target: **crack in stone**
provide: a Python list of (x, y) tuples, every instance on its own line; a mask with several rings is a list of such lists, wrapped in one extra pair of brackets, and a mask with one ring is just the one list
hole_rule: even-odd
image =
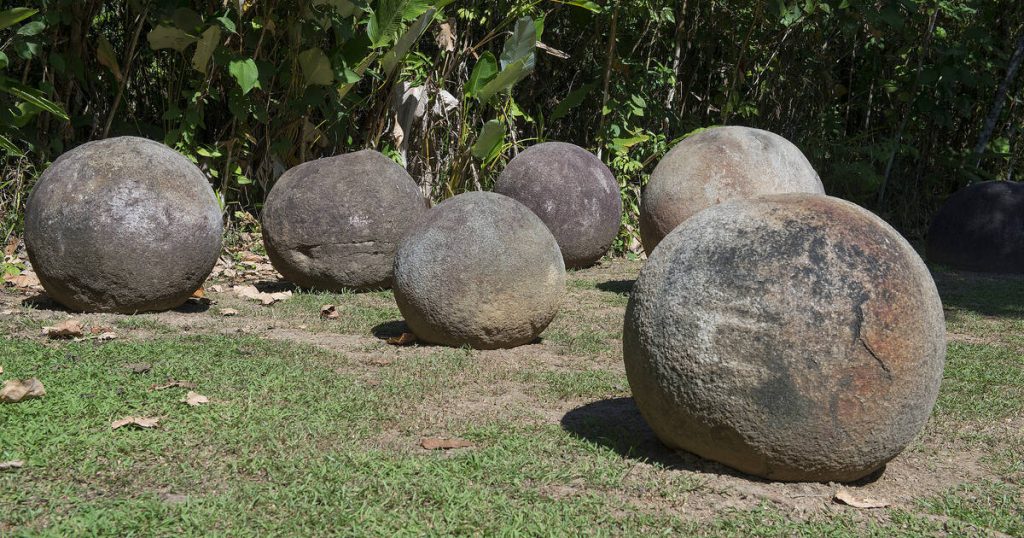
[(893, 378), (892, 372), (882, 359), (877, 355), (864, 338), (860, 337), (857, 339), (864, 349), (875, 359), (886, 374), (887, 380), (888, 378), (891, 382)]

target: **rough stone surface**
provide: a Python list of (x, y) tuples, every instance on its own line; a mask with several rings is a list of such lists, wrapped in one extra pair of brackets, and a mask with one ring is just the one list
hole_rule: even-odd
[(428, 209), (417, 185), (403, 168), (378, 152), (364, 149), (358, 152), (311, 161), (290, 169), (277, 182), (268, 196), (263, 211), (263, 236), (268, 255), (275, 268), (287, 279), (300, 287), (334, 291), (379, 289), (391, 287), (395, 251), (402, 236)]
[(162, 310), (179, 306), (206, 280), (221, 251), (222, 221), (218, 202), (204, 174), (186, 158), (158, 142), (132, 137), (121, 137), (86, 143), (62, 155), (41, 176), (30, 197), (26, 211), (25, 240), (31, 263), (49, 296), (72, 310), (127, 313)]
[(512, 198), (524, 204), (543, 220), (558, 242), (567, 268), (582, 268), (594, 264), (608, 251), (619, 231), (623, 207), (617, 181), (609, 169), (594, 155), (576, 145), (558, 142), (548, 142), (531, 147), (511, 161), (495, 183), (494, 191)]
[(766, 131), (746, 127), (730, 126), (709, 129), (686, 139), (669, 151), (655, 169), (643, 193), (640, 214), (640, 233), (645, 252), (649, 255), (663, 238), (682, 222), (706, 208), (733, 199), (773, 194), (796, 193), (825, 194), (824, 188), (817, 173), (799, 149), (783, 137)]
[(454, 197), (434, 207), (400, 245), (395, 262), (395, 298), (406, 322), (419, 339), (431, 343), (455, 346), (467, 345), (480, 349), (508, 348), (526, 344), (536, 339), (556, 315), (565, 291), (565, 268), (557, 243), (542, 221), (525, 206), (506, 196), (487, 192), (473, 192)]
[(945, 360), (945, 327), (941, 301), (925, 264), (898, 233), (870, 212), (844, 201), (824, 196), (793, 194), (732, 201), (707, 209), (681, 225), (662, 242), (640, 274), (627, 307), (624, 338), (626, 372), (636, 403), (662, 442), (763, 478), (791, 481), (855, 481), (875, 471), (905, 448), (926, 422), (937, 396)]
[(931, 262), (971, 271), (997, 273), (1024, 273), (1024, 185), (1018, 183), (993, 181), (973, 185), (956, 192), (937, 213), (930, 227), (927, 244), (927, 256)]

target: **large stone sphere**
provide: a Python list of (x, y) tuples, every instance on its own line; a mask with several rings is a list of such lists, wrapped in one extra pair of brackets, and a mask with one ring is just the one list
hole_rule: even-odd
[(799, 149), (783, 137), (763, 130), (736, 126), (712, 128), (685, 139), (668, 152), (655, 169), (642, 195), (639, 224), (644, 249), (649, 256), (663, 238), (684, 221), (708, 207), (733, 199), (773, 194), (796, 193), (825, 194), (824, 188), (817, 173)]
[(49, 296), (72, 310), (127, 313), (163, 310), (181, 305), (201, 286), (218, 260), (222, 244), (222, 224), (220, 206), (204, 174), (188, 159), (160, 143), (136, 137), (121, 137), (86, 143), (62, 155), (42, 175), (33, 190), (26, 209), (25, 240), (31, 263)]
[(929, 261), (963, 270), (996, 273), (1024, 273), (1024, 185), (1011, 182), (992, 181), (973, 185), (956, 192), (938, 212), (933, 220), (928, 234), (927, 253)]
[(264, 244), (273, 266), (288, 280), (301, 287), (332, 291), (381, 289), (391, 287), (395, 251), (402, 236), (428, 209), (417, 185), (402, 167), (376, 151), (364, 150), (353, 153), (310, 161), (288, 170), (275, 184), (265, 202), (262, 219)]
[(412, 331), (424, 342), (454, 346), (466, 345), (479, 349), (509, 348), (529, 343), (539, 336), (556, 315), (565, 291), (565, 268), (557, 243), (542, 221), (525, 206), (506, 196), (487, 192), (473, 192), (454, 197), (433, 208), (407, 236), (400, 245), (395, 261), (395, 297), (400, 310)]
[(559, 142), (549, 142), (533, 146), (513, 159), (500, 176), (494, 187), (495, 192), (511, 197), (525, 205), (541, 218), (555, 237), (561, 250), (566, 268), (583, 268), (594, 264), (608, 251), (619, 231), (623, 209), (618, 184), (612, 173), (596, 156), (576, 145)]
[(731, 201), (708, 209), (686, 221), (664, 239), (641, 272), (628, 304), (624, 332), (624, 354), (627, 376), (638, 408), (663, 443), (768, 479), (792, 481), (853, 481), (873, 473), (904, 449), (926, 423), (937, 396), (945, 360), (945, 328), (941, 300), (925, 264), (899, 234), (875, 215), (850, 203), (826, 196), (790, 194)]

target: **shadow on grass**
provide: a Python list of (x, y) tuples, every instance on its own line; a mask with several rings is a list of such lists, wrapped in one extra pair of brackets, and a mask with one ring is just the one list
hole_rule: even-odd
[(596, 288), (602, 291), (613, 293), (625, 296), (629, 295), (635, 283), (635, 280), (610, 280), (612, 281), (603, 282), (596, 284)]
[[(613, 398), (590, 403), (572, 410), (565, 414), (561, 421), (562, 428), (575, 437), (614, 450), (625, 458), (656, 464), (672, 469), (731, 476), (752, 482), (773, 483), (772, 481), (744, 473), (684, 451), (676, 451), (661, 443), (644, 419), (632, 398)], [(879, 479), (885, 472), (885, 467), (864, 478), (851, 485), (866, 485)]]
[(988, 274), (933, 268), (932, 273), (941, 297), (946, 308), (965, 310), (988, 316), (1024, 319), (1024, 275)]
[[(60, 312), (77, 313), (77, 312), (69, 309), (54, 300), (44, 293), (40, 293), (22, 300), (22, 305), (36, 310)], [(169, 310), (180, 313), (189, 314), (195, 314), (207, 312), (210, 308), (210, 303), (202, 301), (196, 301), (190, 299), (181, 305)], [(134, 314), (121, 314), (129, 316)], [(140, 312), (143, 313), (151, 313), (149, 312)]]
[(387, 340), (393, 338), (399, 337), (404, 333), (411, 333), (411, 330), (404, 320), (392, 320), (377, 325), (372, 328), (371, 331), (374, 337), (381, 340)]

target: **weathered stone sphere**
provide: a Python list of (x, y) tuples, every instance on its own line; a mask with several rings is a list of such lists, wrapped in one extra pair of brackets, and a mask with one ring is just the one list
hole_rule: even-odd
[(25, 241), (33, 267), (49, 296), (71, 310), (128, 313), (163, 310), (181, 305), (201, 286), (218, 260), (222, 244), (222, 224), (220, 206), (204, 174), (188, 159), (160, 143), (136, 137), (120, 137), (86, 143), (62, 155), (41, 176), (31, 194), (26, 210)]
[(402, 236), (427, 210), (423, 197), (414, 181), (402, 167), (376, 151), (365, 150), (308, 162), (288, 170), (274, 185), (265, 202), (262, 219), (264, 244), (273, 266), (288, 280), (301, 287), (330, 291), (379, 289), (391, 287), (395, 251)]
[(1024, 184), (998, 181), (990, 181), (969, 186), (952, 195), (932, 220), (928, 236), (927, 253), (929, 261), (963, 270), (996, 273), (1024, 273)]
[(799, 149), (783, 137), (770, 132), (746, 127), (730, 126), (712, 128), (685, 139), (668, 152), (655, 169), (642, 195), (639, 224), (644, 249), (649, 256), (661, 240), (677, 226), (703, 209), (729, 200), (770, 194), (801, 193), (825, 194), (824, 188), (817, 173)]
[(623, 209), (618, 184), (613, 174), (596, 156), (576, 145), (559, 142), (548, 142), (531, 147), (513, 159), (499, 177), (494, 187), (495, 192), (508, 196), (525, 205), (541, 218), (555, 237), (561, 250), (567, 268), (580, 268), (593, 265), (608, 251), (619, 231)]
[(529, 343), (539, 336), (556, 315), (565, 291), (565, 270), (557, 242), (541, 220), (525, 206), (508, 197), (490, 192), (471, 192), (454, 197), (433, 208), (403, 240), (396, 254), (394, 292), (398, 306), (412, 332), (423, 342), (455, 346), (467, 345), (479, 349), (509, 348)]
[(895, 230), (871, 213), (848, 202), (819, 195), (789, 194), (731, 201), (708, 209), (683, 223), (663, 240), (640, 274), (630, 298), (624, 327), (624, 354), (627, 376), (638, 408), (663, 443), (767, 479), (791, 481), (853, 481), (873, 473), (904, 449), (925, 424), (937, 397), (945, 360), (945, 327), (940, 297), (925, 265), (912, 248)]

